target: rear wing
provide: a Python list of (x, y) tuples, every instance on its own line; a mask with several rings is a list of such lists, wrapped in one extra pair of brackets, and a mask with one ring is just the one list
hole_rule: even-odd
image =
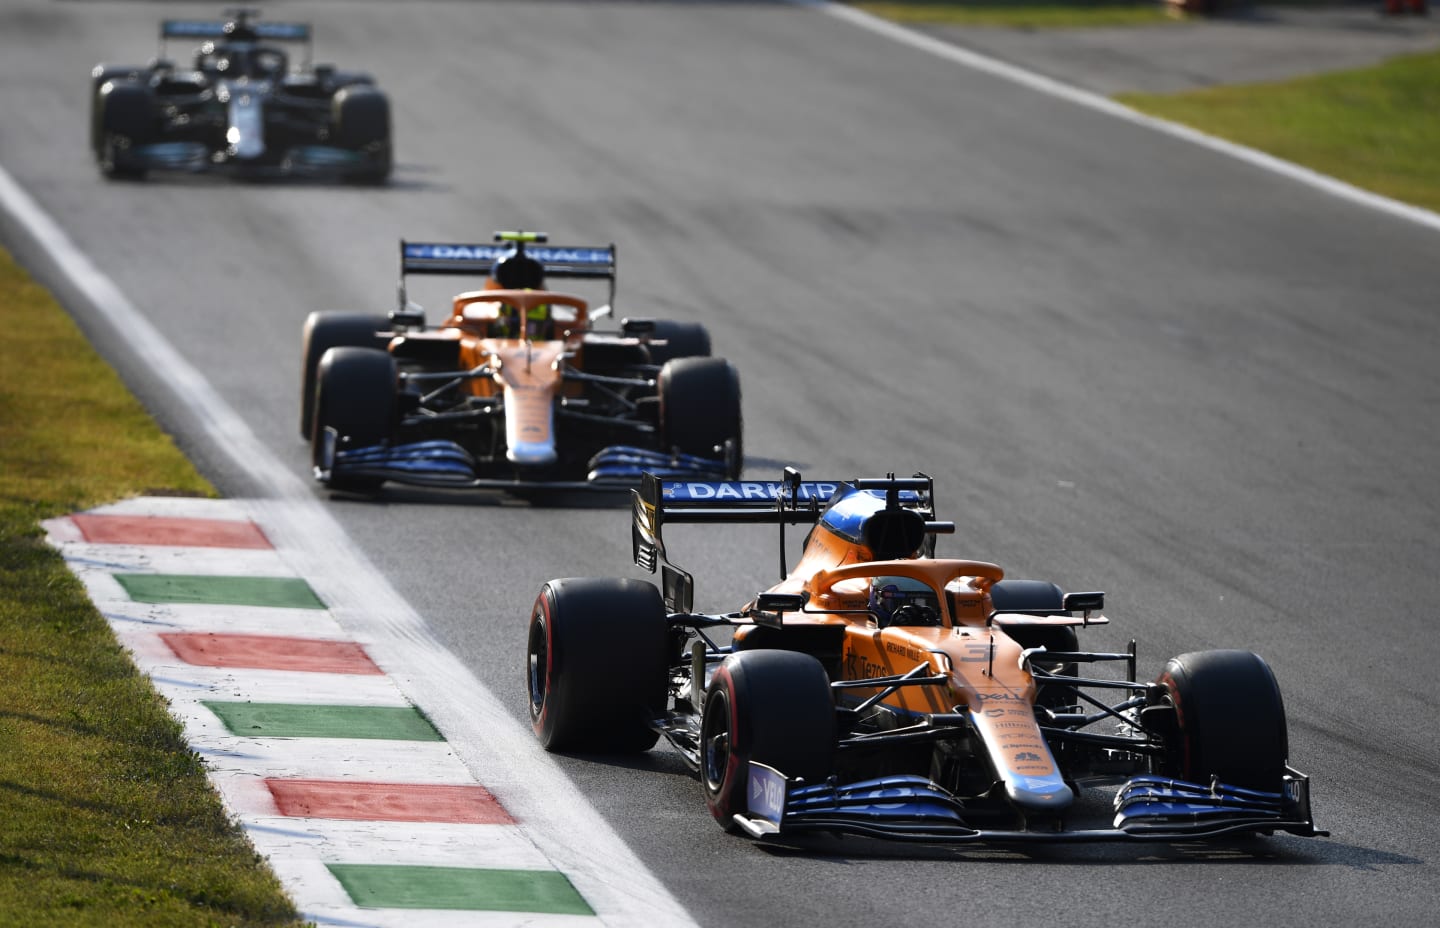
[[(508, 237), (494, 243), (479, 244), (400, 241), (401, 271), (400, 290), (402, 307), (406, 304), (404, 278), (410, 274), (488, 276), (499, 260), (516, 252), (518, 242), (525, 255), (541, 263), (547, 277), (604, 280), (609, 282), (609, 303), (614, 303), (616, 272), (616, 246), (612, 244), (601, 246), (558, 246), (543, 244), (545, 238), (523, 233), (499, 233)], [(522, 240), (515, 235), (526, 235)]]
[(313, 51), (311, 24), (295, 22), (261, 22), (251, 21), (260, 11), (250, 8), (224, 9), (224, 14), (233, 19), (223, 20), (190, 20), (168, 19), (160, 23), (160, 57), (164, 58), (166, 42), (173, 39), (228, 39), (236, 41), (265, 41), (305, 43), (305, 66), (309, 68)]
[(222, 39), (227, 38), (242, 39), (249, 38), (283, 42), (310, 42), (312, 38), (311, 25), (306, 23), (264, 22), (250, 22), (244, 18), (230, 21), (162, 20), (160, 34), (161, 40), (178, 39)]
[(817, 523), (831, 502), (843, 491), (870, 490), (885, 491), (888, 506), (917, 511), (927, 529), (944, 531), (951, 525), (929, 521), (933, 516), (933, 479), (927, 476), (852, 479), (847, 481), (804, 481), (797, 470), (787, 467), (780, 481), (726, 481), (720, 482), (663, 480), (650, 473), (643, 474), (640, 486), (632, 492), (632, 552), (636, 564), (652, 573), (659, 569), (664, 600), (671, 613), (689, 613), (693, 607), (693, 576), (667, 561), (662, 529), (666, 523), (715, 524), (772, 524), (780, 527), (780, 577), (787, 573), (784, 526)]

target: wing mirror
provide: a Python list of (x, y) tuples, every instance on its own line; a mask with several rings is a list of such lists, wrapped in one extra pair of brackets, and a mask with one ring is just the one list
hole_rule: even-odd
[(1104, 591), (1095, 592), (1074, 592), (1065, 594), (1062, 601), (1063, 610), (1074, 612), (1081, 612), (1087, 615), (1092, 612), (1102, 611), (1104, 607)]
[(402, 329), (415, 328), (425, 328), (425, 310), (421, 305), (407, 300), (402, 307), (391, 311), (389, 315), (389, 320), (394, 327)]
[(764, 592), (757, 595), (755, 605), (750, 614), (757, 624), (778, 627), (783, 626), (783, 612), (800, 612), (808, 602), (809, 597), (808, 593), (788, 593)]

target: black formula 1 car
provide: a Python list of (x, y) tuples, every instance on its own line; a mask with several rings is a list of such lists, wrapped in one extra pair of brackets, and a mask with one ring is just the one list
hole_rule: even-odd
[[(932, 481), (925, 476), (808, 483), (788, 469), (784, 480), (767, 482), (669, 481), (648, 475), (634, 494), (632, 547), (637, 564), (662, 573), (662, 589), (637, 579), (560, 579), (544, 584), (529, 618), (527, 670), (532, 728), (548, 750), (609, 753), (646, 750), (664, 736), (698, 774), (709, 809), (723, 827), (767, 840), (814, 832), (938, 843), (1138, 839), (1172, 841), (1275, 832), (1314, 836), (1307, 778), (1289, 765), (1286, 718), (1276, 678), (1260, 656), (1240, 650), (1203, 651), (1176, 656), (1149, 682), (1136, 681), (1137, 649), (1103, 652), (1080, 648), (1077, 633), (1105, 623), (1102, 592), (1064, 592), (1049, 582), (1007, 579), (995, 563), (934, 557), (935, 536), (955, 528), (934, 518)], [(662, 530), (671, 523), (760, 523), (780, 526), (782, 580), (734, 612), (694, 613), (693, 577), (667, 560)], [(795, 567), (785, 571), (785, 525), (813, 523)]]
[[(738, 374), (727, 361), (711, 356), (710, 336), (701, 324), (639, 318), (623, 319), (615, 331), (596, 330), (595, 322), (613, 314), (616, 246), (550, 247), (543, 233), (499, 232), (495, 244), (401, 243), (400, 306), (389, 317), (339, 312), (312, 313), (304, 325), (300, 433), (311, 442), (316, 478), (333, 489), (370, 493), (386, 481), (443, 488), (558, 489), (633, 487), (645, 471), (700, 479), (734, 479), (743, 467), (741, 398)], [(450, 315), (438, 326), (427, 326), (423, 310), (406, 296), (406, 274), (440, 274), (485, 277), (484, 287), (454, 295)], [(606, 281), (610, 302), (593, 310), (585, 298), (546, 289), (546, 277)]]
[[(310, 66), (312, 32), (310, 24), (256, 21), (257, 9), (228, 9), (222, 21), (164, 20), (160, 27), (161, 55), (144, 66), (97, 65), (92, 72), (91, 147), (104, 176), (137, 179), (156, 169), (195, 171), (226, 169), (253, 175), (316, 175), (372, 183), (384, 183), (392, 169), (392, 149), (389, 101), (366, 73), (338, 70), (330, 65)], [(202, 40), (190, 67), (179, 67), (165, 55), (169, 40)], [(305, 45), (305, 64), (294, 69), (281, 43)]]

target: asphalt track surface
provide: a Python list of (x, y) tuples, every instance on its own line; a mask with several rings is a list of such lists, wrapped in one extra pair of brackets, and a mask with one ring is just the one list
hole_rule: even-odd
[[(314, 308), (388, 310), (394, 290), (396, 238), (484, 239), (494, 227), (545, 228), (558, 243), (619, 243), (621, 313), (701, 320), (743, 376), (750, 477), (769, 477), (788, 462), (819, 478), (922, 470), (936, 476), (944, 514), (960, 524), (941, 552), (997, 561), (1013, 575), (1108, 591), (1112, 626), (1087, 639), (1101, 649), (1140, 639), (1142, 676), (1176, 653), (1214, 647), (1249, 647), (1271, 661), (1287, 698), (1292, 762), (1313, 776), (1317, 821), (1331, 839), (1278, 838), (1216, 847), (1169, 845), (930, 851), (855, 843), (769, 850), (720, 833), (673, 753), (628, 759), (558, 758), (565, 772), (702, 926), (849, 926), (941, 920), (980, 924), (1431, 925), (1440, 900), (1434, 610), (1440, 599), (1440, 436), (1437, 233), (1158, 133), (891, 42), (811, 10), (768, 3), (273, 3), (269, 15), (315, 20), (321, 59), (372, 69), (395, 100), (399, 166), (390, 189), (165, 179), (140, 185), (101, 182), (85, 148), (87, 70), (98, 60), (146, 60), (160, 17), (215, 14), (203, 4), (14, 1), (0, 8), (0, 163), (182, 351), (275, 454), (303, 473), (308, 453), (296, 436), (300, 322)], [(539, 584), (556, 575), (632, 575), (625, 509), (593, 498), (533, 506), (505, 499), (392, 490), (379, 501), (327, 501), (358, 545), (486, 686), (522, 718), (523, 622)], [(697, 569), (699, 606), (725, 610), (775, 577), (775, 545), (763, 530), (742, 527), (676, 537), (671, 556)], [(83, 327), (227, 496), (266, 493), (221, 451), (202, 445), (186, 407), (126, 352), (93, 308), (74, 305)], [(7, 242), (43, 276), (46, 263), (7, 225)]]

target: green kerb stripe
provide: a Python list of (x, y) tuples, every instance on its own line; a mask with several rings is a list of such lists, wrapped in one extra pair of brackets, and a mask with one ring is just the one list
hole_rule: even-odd
[(147, 603), (222, 604), (312, 609), (325, 609), (324, 605), (305, 580), (292, 577), (260, 577), (116, 573), (115, 577), (133, 601)]
[(202, 701), (204, 705), (217, 715), (232, 735), (249, 737), (314, 737), (437, 742), (446, 740), (415, 707), (381, 707), (341, 705), (281, 704), (221, 701)]
[(326, 864), (357, 906), (373, 908), (446, 909), (521, 912), (590, 916), (595, 914), (564, 875), (555, 871), (513, 870), (381, 865)]

